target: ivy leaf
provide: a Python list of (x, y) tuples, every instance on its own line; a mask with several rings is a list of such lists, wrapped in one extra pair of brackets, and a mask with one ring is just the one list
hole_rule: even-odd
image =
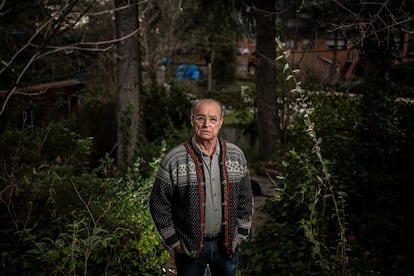
[(289, 69), (289, 65), (290, 64), (286, 63), (283, 69), (283, 73), (287, 70)]

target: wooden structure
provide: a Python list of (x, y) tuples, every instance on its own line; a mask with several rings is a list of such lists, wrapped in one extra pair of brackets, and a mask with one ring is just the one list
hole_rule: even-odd
[(66, 80), (60, 81), (46, 83), (27, 86), (23, 87), (19, 87), (14, 93), (16, 97), (21, 97), (26, 99), (41, 100), (51, 99), (55, 98), (59, 96), (66, 96), (78, 93), (84, 88), (84, 83), (80, 81), (74, 80)]
[[(58, 109), (60, 114), (55, 114), (55, 116), (67, 116), (79, 107), (79, 98), (75, 95), (81, 92), (85, 85), (83, 82), (76, 80), (66, 80), (62, 81), (58, 81), (33, 85), (18, 87), (13, 91), (11, 96), (5, 91), (0, 91), (0, 96), (1, 104), (3, 105), (8, 96), (11, 100), (6, 103), (6, 112), (9, 105), (13, 106), (22, 112), (23, 112), (23, 117), (27, 117), (30, 121), (30, 125), (33, 125), (33, 116), (31, 106), (36, 103), (51, 104), (59, 104)], [(10, 113), (15, 113), (9, 120), (15, 121), (19, 119), (14, 116), (18, 115), (14, 111)], [(9, 116), (2, 116), (4, 121), (8, 119), (5, 118)]]

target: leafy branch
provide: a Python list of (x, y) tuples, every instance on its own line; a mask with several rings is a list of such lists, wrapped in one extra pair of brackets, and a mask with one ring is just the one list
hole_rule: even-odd
[[(320, 251), (320, 247), (321, 243), (317, 240), (315, 233), (319, 233), (317, 224), (318, 220), (316, 210), (320, 200), (323, 201), (322, 205), (325, 209), (327, 199), (330, 197), (334, 205), (336, 219), (338, 224), (340, 240), (338, 244), (336, 253), (342, 267), (342, 271), (344, 274), (348, 259), (346, 254), (347, 242), (346, 237), (344, 202), (345, 193), (341, 192), (337, 192), (338, 200), (331, 181), (331, 176), (321, 153), (321, 147), (322, 139), (317, 136), (315, 129), (315, 124), (311, 119), (312, 108), (307, 108), (305, 92), (298, 77), (297, 77), (301, 70), (292, 68), (288, 61), (290, 54), (290, 50), (286, 48), (284, 43), (278, 38), (276, 40), (277, 48), (282, 54), (276, 57), (276, 61), (284, 61), (283, 74), (287, 74), (286, 81), (293, 81), (295, 86), (290, 92), (298, 95), (297, 100), (298, 104), (305, 107), (303, 117), (306, 128), (306, 132), (312, 140), (313, 144), (312, 152), (316, 155), (317, 159), (321, 166), (322, 174), (315, 176), (319, 184), (315, 189), (313, 200), (308, 207), (311, 213), (308, 221), (302, 219), (301, 223), (305, 233), (306, 238), (314, 245), (312, 255), (318, 255), (322, 258)], [(323, 209), (322, 213), (324, 216), (325, 212)], [(340, 198), (340, 204), (337, 203)]]

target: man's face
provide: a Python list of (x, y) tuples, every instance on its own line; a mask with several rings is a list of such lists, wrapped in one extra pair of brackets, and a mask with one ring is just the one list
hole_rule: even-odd
[(223, 123), (220, 106), (216, 102), (212, 101), (205, 101), (199, 103), (195, 108), (193, 115), (191, 119), (193, 129), (196, 139), (202, 141), (211, 140), (217, 137)]

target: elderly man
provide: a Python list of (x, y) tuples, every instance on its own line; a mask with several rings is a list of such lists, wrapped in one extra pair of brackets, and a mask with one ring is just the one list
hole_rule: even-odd
[(178, 276), (203, 276), (208, 264), (211, 274), (215, 276), (236, 275), (239, 256), (239, 249), (241, 241), (247, 238), (250, 231), (253, 208), (253, 200), (249, 174), (246, 159), (241, 149), (235, 145), (218, 137), (223, 122), (224, 112), (220, 103), (212, 99), (203, 99), (194, 104), (191, 111), (191, 123), (194, 135), (189, 140), (177, 146), (166, 154), (162, 160), (155, 180), (150, 198), (150, 210), (155, 224), (167, 247), (174, 250), (174, 256)]

